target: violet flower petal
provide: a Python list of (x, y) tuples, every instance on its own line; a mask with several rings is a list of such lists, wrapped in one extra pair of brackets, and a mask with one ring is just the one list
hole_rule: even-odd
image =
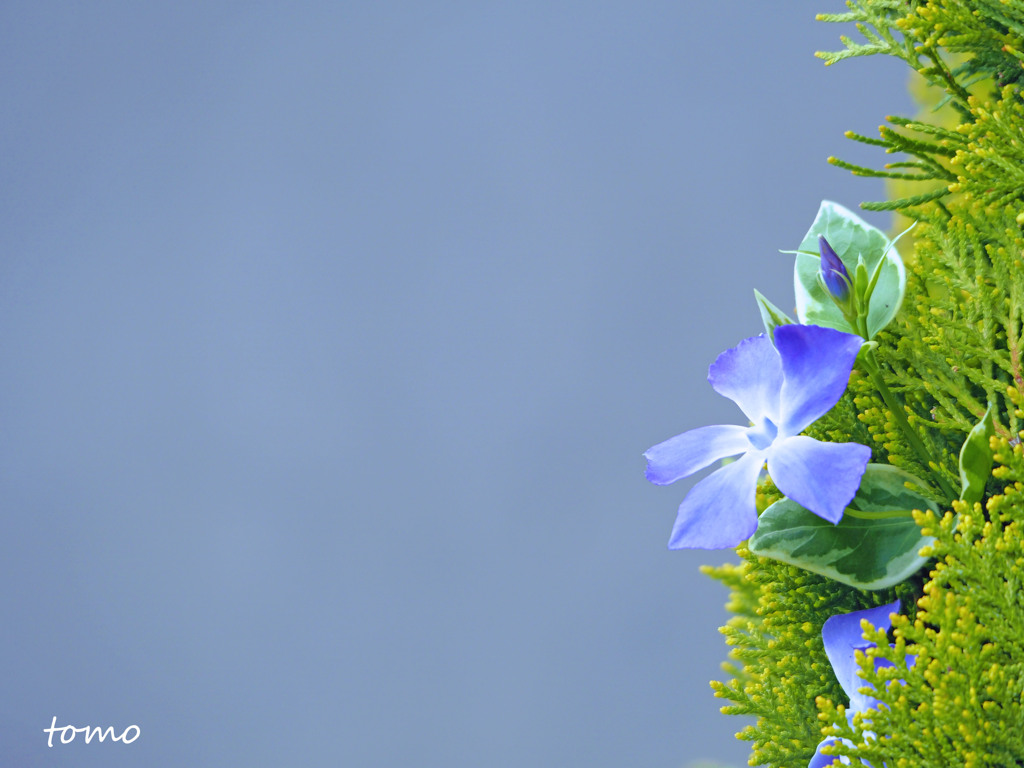
[(835, 743), (838, 739), (830, 738), (821, 741), (818, 746), (808, 765), (808, 768), (827, 768), (832, 765), (836, 759), (834, 756), (827, 756), (821, 753), (822, 747)]
[[(850, 760), (844, 757), (830, 756), (822, 754), (822, 748), (829, 745), (841, 742), (849, 746), (854, 746), (850, 740), (833, 737), (829, 737), (821, 741), (816, 749), (815, 753), (808, 765), (808, 768), (827, 768), (832, 765), (838, 759), (841, 764), (848, 765)], [(853, 726), (854, 711), (848, 709), (846, 713), (846, 718), (851, 727)]]
[[(887, 631), (891, 625), (891, 615), (899, 612), (901, 601), (897, 600), (889, 604), (870, 609), (832, 616), (823, 624), (822, 635), (825, 650), (838, 681), (851, 702), (846, 712), (847, 721), (852, 725), (855, 715), (883, 705), (869, 694), (859, 692), (863, 688), (870, 688), (860, 676), (860, 669), (855, 656), (857, 650), (863, 651), (876, 646), (863, 638), (861, 623), (864, 618), (877, 630), (883, 629)], [(836, 758), (821, 754), (822, 747), (840, 741), (835, 738), (826, 738), (820, 742), (807, 768), (828, 768)], [(895, 666), (892, 662), (877, 657), (874, 661), (876, 669)], [(914, 655), (906, 655), (908, 665), (912, 665), (917, 661)], [(839, 758), (843, 764), (848, 764), (847, 758)], [(874, 736), (873, 732), (865, 730), (866, 735)], [(842, 742), (853, 745), (845, 738)]]
[(783, 387), (783, 370), (779, 355), (768, 336), (762, 335), (746, 339), (736, 346), (720, 354), (709, 369), (708, 380), (716, 392), (734, 401), (752, 422), (761, 422), (766, 417), (778, 422), (780, 392)]
[(796, 435), (830, 410), (842, 396), (846, 388), (853, 365), (863, 343), (859, 336), (820, 326), (786, 325), (776, 328), (774, 339), (780, 357), (784, 378), (780, 398), (779, 427), (785, 435)]
[(815, 752), (808, 765), (808, 768), (829, 768), (837, 759), (842, 760), (834, 756), (826, 755), (822, 754), (822, 748), (826, 746), (831, 745), (840, 741), (838, 738), (826, 738), (820, 742)]
[(713, 549), (732, 547), (751, 536), (757, 525), (755, 501), (757, 479), (765, 460), (765, 451), (751, 451), (736, 461), (726, 465), (700, 481), (691, 489), (680, 506), (669, 544), (670, 549), (694, 548)]
[(795, 436), (778, 440), (772, 445), (767, 457), (768, 471), (776, 485), (785, 495), (808, 510), (833, 523), (837, 523), (842, 517), (846, 507), (856, 494), (871, 453), (870, 448), (856, 443), (827, 443), (805, 436)]
[(896, 600), (892, 603), (874, 608), (833, 616), (826, 620), (822, 629), (822, 635), (825, 651), (838, 681), (851, 701), (851, 711), (862, 711), (874, 705), (863, 706), (866, 700), (875, 701), (864, 695), (858, 693), (858, 689), (866, 686), (859, 675), (859, 667), (855, 658), (855, 650), (864, 650), (871, 645), (864, 640), (860, 621), (865, 618), (874, 628), (888, 630), (891, 625), (890, 615), (900, 611), (900, 601)]
[(648, 462), (646, 476), (650, 482), (660, 485), (666, 485), (688, 476), (723, 458), (746, 452), (752, 447), (746, 436), (747, 428), (734, 425), (712, 425), (685, 432), (650, 448), (644, 455)]

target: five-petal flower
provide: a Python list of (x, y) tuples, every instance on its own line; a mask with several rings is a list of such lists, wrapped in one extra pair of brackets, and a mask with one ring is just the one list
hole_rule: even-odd
[(682, 502), (669, 543), (670, 549), (691, 548), (717, 549), (734, 546), (751, 535), (757, 526), (755, 496), (758, 477), (766, 462), (775, 485), (793, 501), (835, 524), (857, 491), (871, 451), (858, 443), (825, 443), (799, 434), (833, 407), (844, 392), (863, 339), (834, 329), (805, 325), (784, 325), (775, 329), (774, 343), (765, 335), (750, 338), (721, 354), (710, 368), (708, 380), (717, 392), (733, 400), (752, 422), (752, 426), (716, 425), (690, 430), (647, 450), (647, 479), (659, 486), (680, 480), (724, 458), (741, 454), (741, 458), (720, 468), (694, 486)]

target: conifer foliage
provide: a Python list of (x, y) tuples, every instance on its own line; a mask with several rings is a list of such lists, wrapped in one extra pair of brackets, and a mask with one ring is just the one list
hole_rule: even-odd
[[(840, 403), (806, 433), (828, 441), (856, 440), (870, 446), (875, 460), (957, 485), (958, 454), (969, 433), (992, 406), (992, 436), (988, 442), (995, 464), (980, 501), (935, 498), (942, 508), (913, 513), (927, 541), (928, 568), (895, 587), (868, 592), (738, 548), (741, 563), (706, 570), (730, 589), (732, 620), (722, 630), (730, 647), (729, 681), (712, 683), (715, 693), (729, 702), (722, 711), (756, 718), (737, 735), (752, 744), (751, 765), (805, 768), (824, 737), (836, 738), (827, 754), (877, 768), (1024, 767), (1024, 450), (1022, 446), (1024, 370), (1024, 0), (850, 0), (847, 13), (820, 16), (823, 21), (855, 25), (859, 38), (842, 37), (843, 50), (819, 54), (828, 64), (863, 55), (884, 54), (902, 59), (927, 82), (931, 112), (921, 117), (888, 117), (877, 138), (848, 134), (850, 138), (876, 146), (899, 158), (877, 169), (831, 160), (856, 174), (889, 178), (893, 199), (863, 204), (866, 209), (892, 210), (916, 222), (912, 245), (902, 245), (909, 274), (902, 311), (877, 339), (878, 368), (899, 402), (899, 415), (856, 370)], [(847, 719), (848, 698), (834, 676), (822, 643), (822, 625), (831, 616), (888, 604), (898, 598), (903, 608), (889, 632), (867, 630), (860, 675), (881, 705)], [(781, 496), (769, 480), (758, 491), (759, 513)], [(909, 446), (904, 419), (934, 460), (927, 463)]]

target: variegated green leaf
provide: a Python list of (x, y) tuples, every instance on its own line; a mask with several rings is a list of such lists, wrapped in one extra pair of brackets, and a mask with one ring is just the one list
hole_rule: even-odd
[[(868, 338), (872, 338), (894, 318), (902, 303), (906, 281), (906, 274), (902, 260), (894, 246), (887, 248), (889, 240), (883, 233), (844, 207), (830, 201), (823, 201), (815, 220), (800, 244), (798, 251), (818, 252), (818, 235), (824, 235), (851, 275), (856, 272), (859, 257), (863, 257), (869, 275), (873, 273), (880, 260), (885, 259), (870, 300), (867, 317)], [(822, 286), (818, 277), (821, 259), (808, 253), (796, 253), (795, 284), (797, 315), (801, 323), (820, 325), (851, 333), (857, 332), (850, 324)]]
[(935, 503), (906, 485), (922, 484), (914, 475), (889, 465), (868, 464), (858, 492), (838, 524), (832, 524), (789, 499), (783, 499), (770, 506), (759, 518), (758, 527), (748, 544), (752, 552), (806, 569), (851, 586), (871, 590), (886, 588), (905, 580), (923, 566), (927, 560), (917, 553), (934, 539), (922, 536), (921, 531), (909, 513), (911, 509), (937, 509)]

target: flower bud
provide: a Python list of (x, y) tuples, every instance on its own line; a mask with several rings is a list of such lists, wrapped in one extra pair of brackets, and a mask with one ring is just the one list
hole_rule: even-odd
[(818, 239), (821, 259), (821, 275), (827, 289), (839, 301), (845, 300), (849, 294), (851, 282), (849, 274), (844, 264), (824, 236), (819, 235)]

